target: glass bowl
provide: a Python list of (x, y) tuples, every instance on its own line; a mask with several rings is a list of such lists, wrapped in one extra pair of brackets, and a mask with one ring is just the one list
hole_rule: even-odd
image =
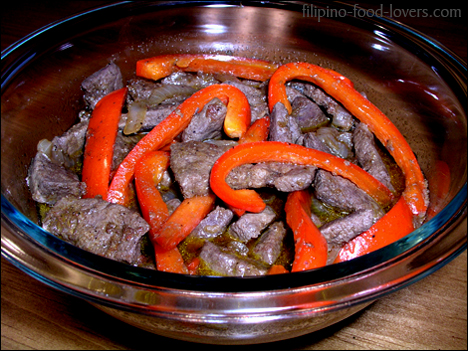
[[(220, 344), (240, 344), (276, 341), (309, 333), (335, 323), (360, 310), (380, 297), (411, 284), (438, 269), (466, 249), (466, 198), (467, 122), (464, 104), (467, 94), (465, 65), (450, 51), (423, 35), (397, 22), (378, 17), (352, 17), (352, 7), (344, 4), (252, 1), (246, 2), (120, 2), (76, 15), (42, 28), (2, 52), (2, 181), (2, 256), (33, 277), (62, 291), (84, 299), (113, 316), (140, 328), (169, 337), (196, 342)], [(25, 180), (28, 168), (39, 140), (61, 134), (75, 123), (78, 112), (84, 107), (80, 87), (81, 80), (113, 60), (120, 66), (126, 79), (133, 76), (136, 60), (163, 53), (216, 53), (265, 59), (277, 62), (306, 61), (336, 70), (346, 76), (397, 125), (413, 149), (428, 180), (431, 196), (428, 219), (423, 226), (404, 238), (382, 249), (350, 261), (310, 271), (273, 276), (239, 278), (186, 276), (133, 267), (85, 252), (40, 229), (35, 205), (30, 196)], [(306, 16), (311, 6), (336, 11), (336, 16), (322, 17)], [(450, 185), (448, 191), (440, 192), (441, 171), (449, 171)]]

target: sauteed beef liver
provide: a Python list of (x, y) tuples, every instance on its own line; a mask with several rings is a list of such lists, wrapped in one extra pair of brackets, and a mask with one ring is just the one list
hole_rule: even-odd
[(202, 259), (207, 266), (208, 269), (218, 275), (229, 276), (252, 276), (265, 275), (267, 272), (267, 268), (256, 261), (241, 258), (235, 254), (223, 251), (220, 247), (208, 241), (206, 241), (200, 254), (200, 259)]
[(306, 189), (310, 186), (314, 178), (316, 167), (310, 166), (305, 166), (274, 162), (265, 162), (252, 165), (254, 164), (248, 164), (237, 167), (232, 170), (225, 181), (234, 189), (254, 188), (273, 187), (280, 191), (288, 192)]
[(259, 258), (260, 261), (268, 265), (273, 265), (280, 255), (282, 247), (282, 244), (286, 234), (286, 230), (284, 225), (282, 221), (278, 221), (269, 226), (268, 230), (264, 232), (260, 238), (253, 251), (255, 256)]
[(149, 226), (139, 214), (118, 204), (113, 204), (98, 198), (92, 199), (82, 199), (62, 197), (50, 211), (43, 222), (43, 227), (50, 232), (83, 249), (112, 259), (121, 261), (131, 264), (137, 264), (141, 255), (141, 237), (149, 231)]
[[(200, 259), (199, 274), (236, 276), (263, 275), (283, 256), (281, 264), (290, 270), (292, 261), (283, 261), (294, 248), (291, 229), (287, 225), (284, 213), (284, 204), (287, 194), (294, 191), (308, 189), (313, 197), (312, 219), (327, 240), (329, 250), (328, 263), (332, 263), (339, 249), (351, 239), (370, 228), (384, 213), (383, 209), (368, 195), (346, 179), (315, 167), (273, 162), (253, 163), (234, 168), (225, 180), (234, 189), (255, 188), (264, 193), (267, 206), (263, 212), (239, 214), (218, 199), (214, 208), (179, 246), (184, 260), (192, 262), (194, 258)], [(266, 91), (267, 83), (260, 83), (224, 75), (177, 72), (157, 82), (139, 78), (130, 79), (127, 84), (128, 89), (127, 104), (139, 103), (145, 114), (141, 129), (134, 134), (126, 135), (122, 133), (129, 115), (124, 107), (114, 148), (113, 171), (142, 137), (172, 112), (179, 104), (196, 91), (212, 84), (227, 84), (235, 86), (247, 96), (252, 113), (251, 122), (268, 115), (270, 119), (269, 140), (298, 144), (343, 158), (362, 167), (392, 190), (391, 176), (372, 134), (364, 124), (358, 122), (339, 104), (317, 87), (309, 83), (292, 81), (286, 88), (293, 111), (290, 116), (282, 103), (277, 104), (269, 115)], [(105, 257), (135, 265), (147, 266), (142, 263), (142, 238), (149, 232), (149, 226), (135, 207), (131, 209), (104, 201), (100, 198), (81, 199), (87, 188), (80, 180), (80, 171), (89, 117), (96, 104), (104, 95), (123, 86), (119, 67), (111, 63), (82, 82), (86, 110), (80, 114), (82, 121), (61, 136), (55, 137), (50, 144), (51, 150), (38, 152), (29, 169), (28, 182), (34, 200), (51, 207), (41, 223), (45, 229), (79, 247)], [(223, 131), (223, 124), (227, 109), (219, 99), (215, 98), (194, 115), (189, 125), (170, 147), (170, 165), (158, 187), (170, 213), (176, 210), (182, 200), (210, 194), (210, 173), (214, 163), (223, 153), (238, 144), (236, 140), (228, 140)]]
[(85, 194), (86, 184), (80, 181), (77, 175), (71, 171), (51, 161), (47, 155), (39, 152), (34, 159), (29, 169), (28, 183), (33, 199), (38, 202), (53, 205), (61, 198), (65, 196), (80, 197)]
[(209, 183), (209, 179), (211, 168), (218, 158), (232, 146), (232, 144), (224, 144), (207, 143), (199, 141), (187, 141), (171, 145), (171, 158), (170, 160), (171, 168), (180, 187), (184, 198), (207, 195), (210, 190)]
[(389, 172), (386, 167), (380, 155), (374, 139), (374, 135), (369, 130), (367, 126), (363, 123), (360, 123), (355, 129), (353, 133), (353, 139), (357, 160), (362, 168), (372, 175), (391, 190), (394, 191)]
[(92, 110), (96, 106), (97, 102), (103, 97), (113, 91), (121, 88), (124, 86), (121, 72), (119, 67), (114, 63), (110, 63), (84, 80), (81, 86), (84, 92), (84, 100)]
[(227, 110), (226, 106), (217, 98), (215, 98), (208, 103), (207, 103), (199, 113), (194, 114), (190, 123), (186, 129), (182, 132), (182, 142), (193, 141), (201, 141), (209, 139), (220, 139), (222, 135), (223, 125)]

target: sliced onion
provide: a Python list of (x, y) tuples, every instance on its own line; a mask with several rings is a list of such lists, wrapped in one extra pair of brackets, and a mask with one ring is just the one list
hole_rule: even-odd
[(123, 132), (126, 135), (137, 133), (141, 128), (146, 117), (147, 108), (146, 104), (142, 101), (137, 101), (139, 102), (134, 102), (128, 105), (128, 113), (126, 123)]
[(43, 139), (39, 141), (37, 145), (37, 151), (44, 154), (50, 158), (51, 157), (52, 145), (53, 147), (52, 142), (47, 139)]
[(192, 87), (184, 85), (167, 85), (165, 84), (153, 90), (151, 94), (146, 101), (149, 106), (157, 105), (161, 103), (165, 100), (171, 98), (177, 97), (186, 98), (190, 97), (197, 90)]
[(316, 132), (317, 137), (325, 144), (329, 147), (330, 151), (336, 156), (346, 159), (352, 159), (353, 154), (352, 151), (352, 145), (349, 145), (347, 136), (342, 136), (341, 133), (334, 128), (330, 127), (321, 127)]

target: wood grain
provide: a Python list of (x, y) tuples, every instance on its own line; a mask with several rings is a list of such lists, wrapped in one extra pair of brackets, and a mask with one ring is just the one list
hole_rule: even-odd
[[(288, 350), (355, 349), (429, 349), (467, 349), (467, 255), (466, 251), (457, 258), (430, 276), (406, 288), (380, 299), (364, 310), (326, 329), (297, 338), (265, 345), (243, 346), (245, 350), (258, 350), (276, 347)], [(109, 316), (82, 300), (62, 293), (30, 277), (2, 258), (1, 273), (1, 296), (2, 350), (55, 349), (137, 349), (160, 346), (168, 343), (172, 346), (191, 347), (190, 343), (165, 338), (137, 329)], [(1, 20), (2, 50), (25, 35), (49, 23), (76, 12), (108, 2), (109, 1), (13, 1), (2, 7)], [(433, 37), (454, 51), (466, 62), (467, 52), (467, 18), (419, 18), (401, 16), (397, 19)], [(448, 1), (436, 4), (442, 8), (455, 8), (461, 4)], [(380, 2), (359, 3), (370, 8), (379, 8)], [(220, 348), (207, 345), (208, 350)]]

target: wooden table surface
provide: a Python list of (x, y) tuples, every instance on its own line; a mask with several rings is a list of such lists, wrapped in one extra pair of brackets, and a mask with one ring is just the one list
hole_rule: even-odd
[[(297, 349), (309, 350), (326, 349), (467, 349), (467, 255), (466, 251), (457, 258), (430, 276), (406, 288), (381, 299), (362, 311), (337, 324), (320, 331), (290, 340), (277, 342), (272, 345), (243, 346), (246, 350), (251, 348), (257, 350), (273, 346), (288, 350)], [(86, 302), (59, 292), (30, 277), (2, 258), (1, 267), (1, 297), (2, 349), (133, 349), (159, 346), (164, 343), (176, 347), (190, 346), (189, 343), (165, 338), (134, 328), (103, 313)], [(107, 1), (15, 1), (2, 5), (1, 22), (1, 45), (3, 50), (15, 41), (34, 30), (72, 13), (102, 4)], [(433, 37), (455, 52), (466, 62), (467, 50), (467, 18), (456, 17), (446, 18), (424, 18), (411, 15), (406, 16), (399, 16), (399, 20)], [(444, 1), (435, 4), (441, 9), (458, 9), (459, 2)], [(380, 8), (379, 2), (366, 2), (369, 8)], [(393, 15), (403, 14), (401, 10)], [(209, 349), (216, 349), (211, 346), (205, 346)]]

